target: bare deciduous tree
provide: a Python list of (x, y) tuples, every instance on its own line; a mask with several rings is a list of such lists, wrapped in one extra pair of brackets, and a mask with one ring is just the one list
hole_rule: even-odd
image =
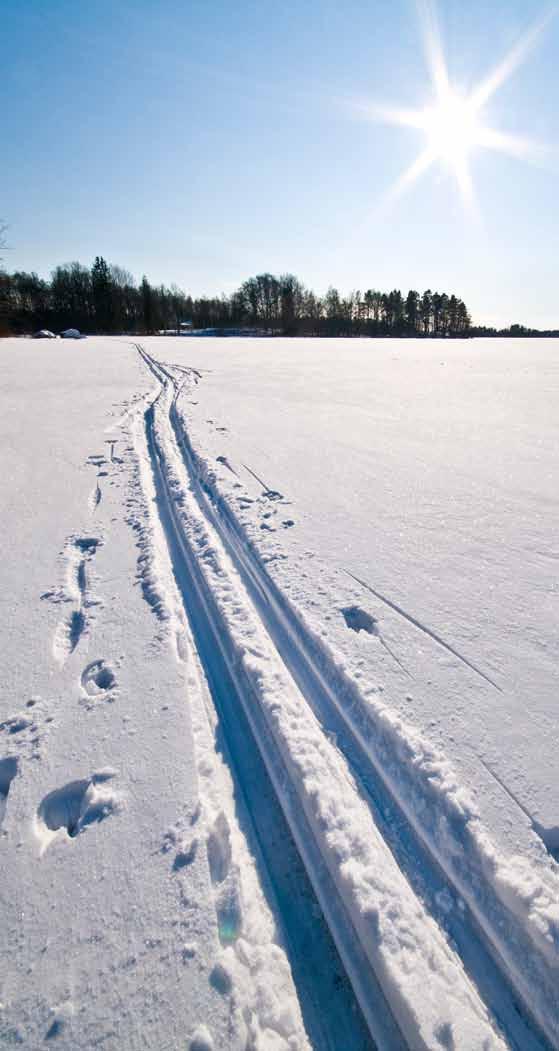
[[(6, 233), (8, 227), (6, 223), (2, 220), (0, 220), (0, 253), (5, 249), (7, 248)], [(3, 256), (0, 254), (0, 265), (3, 261)]]

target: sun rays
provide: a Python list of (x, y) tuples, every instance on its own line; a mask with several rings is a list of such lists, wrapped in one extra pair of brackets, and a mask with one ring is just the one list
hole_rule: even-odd
[(421, 0), (418, 4), (433, 101), (421, 109), (410, 109), (387, 106), (366, 106), (369, 116), (375, 121), (414, 128), (424, 133), (425, 144), (410, 167), (404, 171), (390, 190), (387, 200), (391, 202), (409, 190), (427, 170), (436, 164), (442, 165), (455, 179), (463, 201), (470, 210), (475, 210), (475, 195), (470, 169), (470, 158), (475, 149), (495, 150), (517, 158), (533, 159), (543, 148), (529, 139), (494, 130), (485, 124), (483, 111), (490, 99), (527, 57), (555, 12), (553, 7), (530, 28), (497, 66), (467, 94), (463, 93), (451, 82), (444, 54), (434, 3), (429, 0)]

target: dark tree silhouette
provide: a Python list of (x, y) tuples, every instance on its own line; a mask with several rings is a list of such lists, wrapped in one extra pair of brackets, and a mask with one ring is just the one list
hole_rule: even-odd
[(466, 306), (457, 296), (428, 290), (421, 295), (413, 289), (404, 296), (398, 288), (386, 293), (371, 288), (343, 295), (332, 285), (322, 297), (305, 287), (295, 275), (288, 273), (278, 276), (265, 272), (248, 279), (230, 296), (192, 298), (175, 285), (169, 287), (153, 285), (145, 275), (138, 286), (128, 271), (97, 256), (90, 269), (75, 261), (56, 267), (49, 282), (42, 280), (34, 273), (0, 273), (0, 303), (3, 332), (28, 332), (44, 326), (56, 331), (73, 326), (85, 332), (110, 333), (178, 331), (185, 322), (194, 330), (247, 331), (271, 335), (338, 336), (426, 336), (447, 337), (468, 335), (471, 322)]
[(154, 331), (154, 298), (153, 291), (145, 274), (141, 284), (141, 296), (143, 320), (143, 326), (146, 333), (150, 333)]
[(108, 332), (113, 331), (112, 288), (113, 282), (109, 266), (103, 257), (97, 256), (91, 269), (91, 282), (96, 332)]

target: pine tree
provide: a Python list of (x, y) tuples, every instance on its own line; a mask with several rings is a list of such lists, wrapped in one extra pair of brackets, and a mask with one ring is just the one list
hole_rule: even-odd
[(423, 293), (421, 300), (420, 313), (424, 335), (428, 335), (431, 329), (432, 307), (432, 294), (430, 288)]
[(414, 335), (419, 329), (419, 292), (410, 289), (406, 298), (405, 305), (405, 310), (406, 326), (409, 333)]
[(154, 294), (152, 289), (146, 276), (144, 274), (141, 284), (141, 294), (143, 314), (143, 325), (146, 335), (154, 331)]
[(112, 282), (109, 266), (103, 257), (96, 256), (91, 272), (92, 293), (95, 319), (95, 327), (97, 332), (112, 332), (112, 311), (111, 288)]

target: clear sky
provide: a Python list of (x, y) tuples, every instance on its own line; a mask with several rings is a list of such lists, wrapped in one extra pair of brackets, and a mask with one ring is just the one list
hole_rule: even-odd
[[(550, 20), (528, 54), (483, 107), (483, 122), (507, 134), (529, 136), (550, 148), (518, 157), (474, 147), (468, 155), (478, 214), (464, 203), (452, 165), (439, 157), (402, 195), (389, 201), (390, 190), (426, 145), (426, 130), (376, 120), (377, 107), (428, 107), (433, 96), (416, 3), (407, 0), (145, 0), (2, 0), (0, 215), (9, 224), (6, 266), (48, 274), (57, 263), (79, 260), (89, 264), (97, 253), (155, 282), (176, 283), (192, 294), (229, 292), (252, 273), (292, 271), (317, 291), (400, 287), (454, 292), (465, 299), (476, 321), (558, 326), (559, 14)], [(450, 81), (465, 93), (474, 88), (546, 12), (542, 3), (528, 0), (439, 0), (438, 15)]]

